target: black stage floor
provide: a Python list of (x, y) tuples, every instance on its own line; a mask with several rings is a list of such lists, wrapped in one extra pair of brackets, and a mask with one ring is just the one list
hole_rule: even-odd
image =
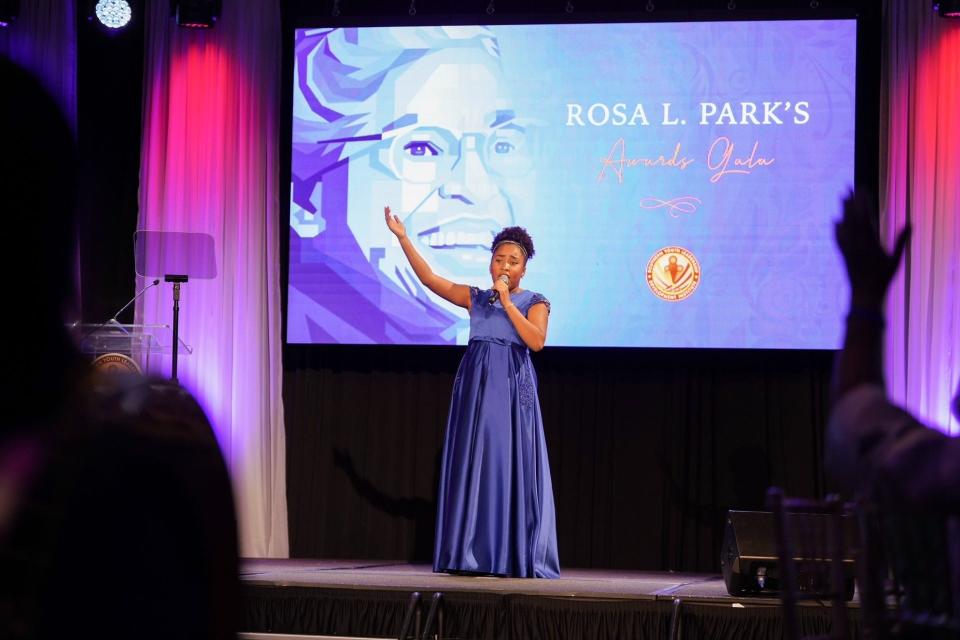
[[(423, 593), (422, 615), (425, 619), (433, 593), (443, 593), (443, 638), (653, 638), (665, 640), (672, 637), (690, 640), (701, 638), (783, 638), (778, 599), (769, 597), (733, 598), (727, 594), (721, 575), (656, 572), (564, 569), (559, 580), (542, 580), (457, 576), (433, 573), (428, 565), (370, 561), (246, 559), (240, 568), (246, 599), (242, 631), (250, 632), (377, 637), (398, 637), (412, 591)], [(807, 633), (826, 633), (829, 628), (829, 605), (812, 603), (802, 609), (801, 622)], [(850, 618), (856, 636), (859, 628), (855, 602), (851, 604)]]

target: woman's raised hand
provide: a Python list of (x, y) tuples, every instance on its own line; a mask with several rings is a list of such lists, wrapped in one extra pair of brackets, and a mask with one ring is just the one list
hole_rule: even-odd
[(844, 200), (842, 217), (835, 225), (835, 237), (844, 259), (851, 287), (851, 295), (855, 305), (881, 307), (890, 284), (898, 268), (911, 235), (911, 228), (908, 223), (896, 237), (892, 251), (888, 253), (880, 242), (876, 227), (878, 217), (873, 199), (861, 191), (855, 192), (851, 190)]
[(384, 207), (385, 222), (390, 231), (399, 239), (403, 239), (406, 235), (405, 227), (404, 226), (397, 216), (392, 214), (389, 206)]

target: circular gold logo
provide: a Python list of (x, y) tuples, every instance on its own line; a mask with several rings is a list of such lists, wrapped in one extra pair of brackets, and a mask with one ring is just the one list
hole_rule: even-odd
[(678, 246), (671, 246), (660, 249), (648, 261), (646, 272), (647, 282), (652, 292), (662, 299), (669, 301), (679, 301), (691, 295), (697, 287), (701, 276), (700, 265), (696, 258), (690, 251)]
[(141, 369), (133, 359), (126, 355), (118, 353), (108, 353), (100, 356), (93, 360), (91, 364), (94, 370), (102, 373), (141, 374)]

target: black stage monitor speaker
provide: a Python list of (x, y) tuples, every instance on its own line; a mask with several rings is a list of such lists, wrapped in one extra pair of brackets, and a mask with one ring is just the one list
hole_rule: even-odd
[[(721, 568), (728, 593), (733, 596), (778, 596), (780, 573), (773, 514), (769, 512), (753, 511), (728, 511), (720, 560)], [(804, 535), (812, 535), (826, 539), (829, 516), (825, 514), (810, 515), (787, 514), (787, 528), (794, 540), (798, 534), (798, 518), (804, 518)], [(848, 601), (852, 599), (854, 590), (854, 563), (850, 551), (857, 541), (857, 532), (854, 519), (844, 515), (845, 551), (844, 563), (846, 580), (845, 588)], [(808, 590), (811, 580), (801, 572), (798, 581), (800, 592)]]

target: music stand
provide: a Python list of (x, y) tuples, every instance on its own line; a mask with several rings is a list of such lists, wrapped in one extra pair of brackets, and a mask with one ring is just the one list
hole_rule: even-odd
[[(139, 230), (134, 234), (136, 272), (138, 276), (148, 278), (162, 278), (166, 282), (172, 283), (173, 311), (172, 344), (177, 346), (181, 341), (179, 335), (179, 320), (181, 285), (192, 279), (211, 279), (217, 276), (214, 239), (208, 234), (200, 233)], [(171, 379), (177, 381), (179, 348), (175, 348), (170, 351), (172, 358)]]

